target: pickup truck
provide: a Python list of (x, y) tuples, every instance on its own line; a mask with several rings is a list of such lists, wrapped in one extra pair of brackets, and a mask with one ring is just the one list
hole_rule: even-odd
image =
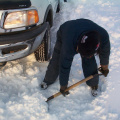
[(9, 61), (10, 61), (25, 57), (32, 53), (34, 53), (35, 57), (37, 61), (48, 61), (50, 58), (51, 45), (50, 32), (50, 27), (52, 27), (54, 21), (55, 13), (60, 11), (60, 1), (58, 0), (0, 0), (0, 66), (4, 66), (8, 60)]

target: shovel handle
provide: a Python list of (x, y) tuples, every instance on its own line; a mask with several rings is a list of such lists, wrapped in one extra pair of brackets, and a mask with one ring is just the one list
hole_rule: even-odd
[[(80, 81), (68, 87), (65, 91), (65, 92), (71, 90), (73, 88), (74, 88), (79, 85), (95, 77), (99, 75), (103, 75), (101, 74), (94, 74), (96, 75), (91, 75), (88, 77), (84, 79), (83, 79)], [(61, 92), (59, 92), (49, 97), (46, 102), (51, 101), (49, 100), (53, 99), (58, 96), (61, 95)]]

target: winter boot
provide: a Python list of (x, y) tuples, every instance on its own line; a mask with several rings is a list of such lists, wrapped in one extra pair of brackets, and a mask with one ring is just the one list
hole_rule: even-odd
[(47, 83), (43, 81), (40, 85), (41, 89), (43, 89), (44, 90), (48, 88), (48, 84)]
[(91, 86), (91, 93), (95, 98), (98, 94), (98, 85), (94, 86)]

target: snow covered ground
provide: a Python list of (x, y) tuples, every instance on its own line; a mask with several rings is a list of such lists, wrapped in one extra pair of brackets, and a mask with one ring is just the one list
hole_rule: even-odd
[[(59, 82), (58, 80), (46, 90), (40, 90), (39, 85), (44, 78), (45, 72), (47, 68), (48, 62), (44, 63), (40, 63), (36, 62), (33, 55), (31, 55), (26, 58), (6, 63), (8, 64), (0, 70), (0, 120), (120, 120), (120, 0), (68, 0), (68, 3), (62, 3), (61, 9), (60, 13), (56, 15), (54, 25), (51, 30), (52, 34), (52, 46), (53, 48), (55, 43), (56, 37), (56, 32), (61, 24), (68, 20), (76, 19), (81, 18), (87, 18), (92, 20), (100, 25), (106, 29), (110, 35), (111, 47), (110, 65), (109, 66), (110, 72), (107, 78), (104, 78), (102, 75), (100, 78), (100, 86), (99, 91), (101, 91), (98, 97), (95, 98), (91, 96), (90, 92), (90, 88), (84, 83), (74, 89), (70, 90), (70, 94), (66, 97), (60, 96), (51, 101), (47, 104), (45, 101), (48, 97), (55, 93), (59, 91)], [(73, 62), (69, 81), (69, 85), (73, 84), (84, 78), (82, 71), (81, 64), (81, 58), (77, 55), (76, 55)], [(98, 63), (99, 67), (99, 60), (100, 59), (96, 58)]]

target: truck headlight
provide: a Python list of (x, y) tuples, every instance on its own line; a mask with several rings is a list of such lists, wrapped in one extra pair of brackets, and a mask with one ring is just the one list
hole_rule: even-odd
[(4, 24), (4, 29), (8, 29), (21, 27), (33, 25), (39, 22), (39, 18), (37, 10), (30, 10), (26, 11), (18, 11), (9, 13), (6, 18)]

